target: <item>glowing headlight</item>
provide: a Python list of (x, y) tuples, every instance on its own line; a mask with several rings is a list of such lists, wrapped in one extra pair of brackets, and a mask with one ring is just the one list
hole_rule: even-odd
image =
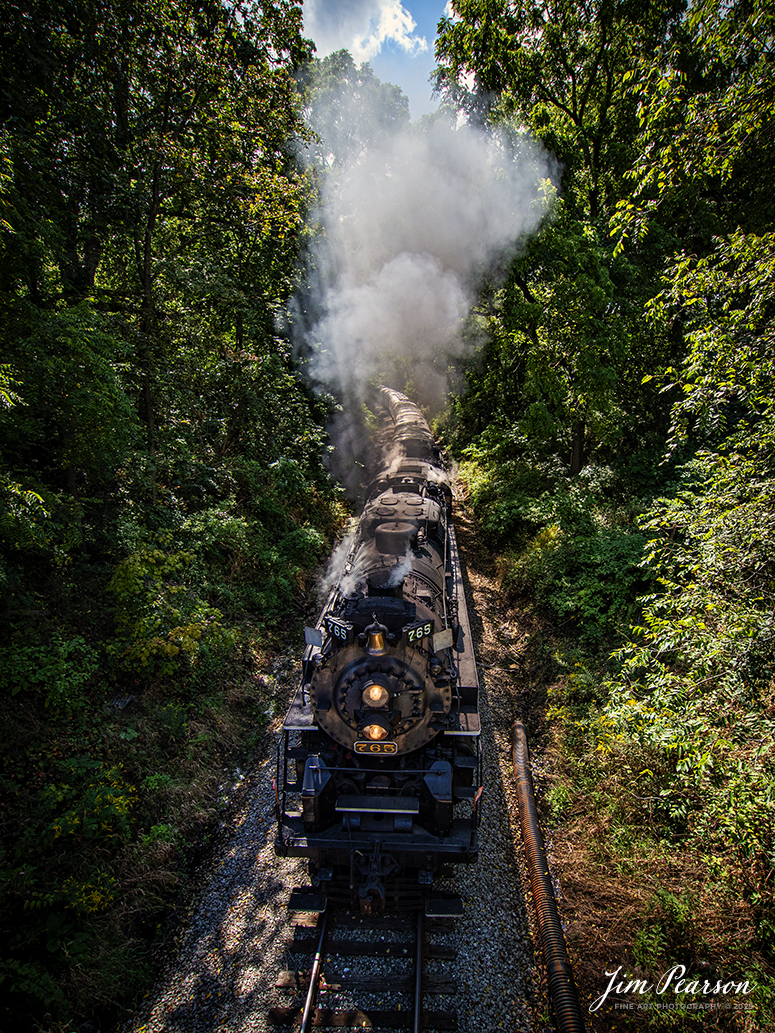
[(378, 724), (370, 724), (365, 726), (364, 731), (365, 736), (370, 739), (376, 741), (381, 740), (387, 737), (388, 733), (387, 729)]
[(375, 682), (372, 682), (366, 686), (362, 694), (362, 700), (365, 706), (375, 708), (383, 707), (389, 702), (389, 692), (385, 687)]

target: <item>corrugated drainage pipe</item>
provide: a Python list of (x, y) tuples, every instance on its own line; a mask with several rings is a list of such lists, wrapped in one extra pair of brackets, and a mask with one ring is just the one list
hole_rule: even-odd
[(552, 885), (541, 831), (538, 820), (529, 762), (529, 754), (525, 725), (519, 721), (514, 725), (513, 740), (513, 763), (518, 796), (521, 828), (527, 861), (550, 997), (560, 1033), (584, 1033), (585, 1024), (578, 998)]

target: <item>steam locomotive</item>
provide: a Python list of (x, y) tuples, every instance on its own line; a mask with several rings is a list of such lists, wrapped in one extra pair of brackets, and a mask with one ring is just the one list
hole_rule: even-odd
[(330, 898), (370, 913), (388, 908), (414, 907), (431, 897), (433, 877), (448, 864), (477, 859), (481, 784), (479, 687), (456, 539), (451, 520), (452, 491), (429, 428), (419, 409), (402, 393), (382, 387), (381, 395), (389, 445), (382, 469), (372, 483), (349, 553), (315, 627), (306, 629), (301, 682), (284, 722), (277, 758), (277, 854), (309, 859), (313, 884), (295, 906), (322, 911)]

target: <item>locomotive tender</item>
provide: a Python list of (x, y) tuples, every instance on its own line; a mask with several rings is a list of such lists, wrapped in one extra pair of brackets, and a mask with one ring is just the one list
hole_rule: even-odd
[(371, 912), (387, 907), (427, 905), (433, 876), (443, 864), (475, 861), (477, 854), (481, 773), (478, 680), (451, 511), (452, 492), (427, 423), (417, 407), (400, 392), (381, 388), (391, 446), (384, 467), (372, 483), (345, 566), (326, 603), (315, 628), (307, 628), (300, 686), (286, 716), (278, 752), (276, 852), (282, 856), (307, 857), (317, 889), (297, 906), (323, 911), (329, 898)]

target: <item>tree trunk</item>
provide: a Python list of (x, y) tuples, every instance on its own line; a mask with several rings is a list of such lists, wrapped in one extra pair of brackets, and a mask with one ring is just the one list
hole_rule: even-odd
[(580, 472), (585, 463), (584, 448), (585, 424), (584, 420), (580, 419), (573, 422), (573, 431), (570, 474), (575, 476)]
[(65, 471), (67, 488), (72, 498), (76, 501), (78, 501), (77, 483), (76, 480), (75, 469), (71, 463), (67, 465)]
[[(135, 237), (135, 247), (137, 271), (142, 286), (142, 296), (140, 322), (140, 345), (138, 354), (141, 376), (143, 397), (142, 402), (143, 415), (148, 431), (148, 446), (151, 459), (155, 462), (155, 414), (153, 396), (152, 363), (153, 339), (155, 325), (155, 312), (153, 286), (152, 244), (155, 225), (160, 203), (160, 171), (158, 161), (153, 172), (150, 205), (142, 238)], [(156, 480), (154, 463), (152, 497), (154, 503), (156, 498)]]

